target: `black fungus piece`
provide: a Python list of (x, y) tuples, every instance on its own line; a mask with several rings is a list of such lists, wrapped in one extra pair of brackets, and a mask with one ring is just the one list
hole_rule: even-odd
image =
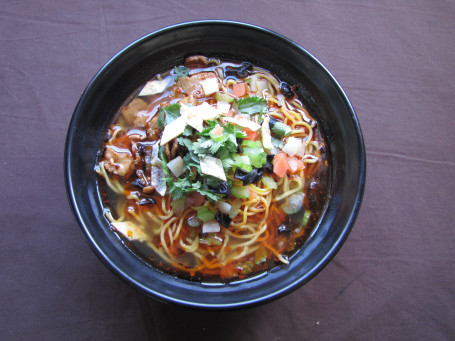
[(139, 202), (139, 205), (144, 206), (142, 205), (146, 205), (155, 204), (156, 203), (154, 199), (152, 198), (147, 197), (145, 198), (141, 198)]
[(238, 146), (237, 149), (237, 153), (239, 154), (243, 153), (243, 147), (242, 149), (241, 145), (243, 141), (243, 139), (239, 137), (236, 138), (237, 146)]
[(273, 160), (275, 155), (273, 154), (269, 154), (271, 155), (267, 155), (267, 162), (264, 164), (262, 170), (263, 168), (264, 172), (272, 174), (273, 172)]
[(145, 186), (145, 184), (138, 178), (137, 178), (132, 181), (131, 180), (131, 185), (136, 187), (142, 190)]
[(278, 231), (280, 234), (289, 233), (291, 232), (291, 230), (290, 226), (286, 224), (283, 224), (278, 227)]
[(256, 183), (262, 178), (263, 172), (262, 168), (252, 168), (254, 169), (250, 172), (246, 172), (241, 168), (237, 168), (235, 172), (234, 177), (237, 179), (242, 180), (244, 185)]
[(279, 122), (278, 120), (272, 117), (270, 117), (269, 122), (269, 126), (270, 130), (272, 130), (275, 124)]
[(147, 174), (151, 173), (152, 164), (151, 166), (153, 150), (153, 146), (154, 145), (149, 142), (138, 142), (137, 144), (138, 148), (138, 152), (144, 162), (145, 166), (145, 169), (144, 169)]
[(226, 181), (220, 181), (218, 186), (216, 187), (209, 186), (212, 192), (222, 194), (226, 197), (229, 197), (231, 194), (231, 189), (229, 185)]
[(253, 67), (251, 63), (249, 62), (243, 62), (242, 65), (238, 67), (226, 66), (225, 71), (225, 77), (232, 76), (239, 78), (244, 78), (248, 76), (251, 72)]
[(219, 211), (218, 211), (215, 216), (215, 219), (223, 226), (227, 228), (228, 228), (230, 224), (232, 219), (227, 215)]
[(293, 97), (294, 95), (293, 89), (290, 85), (285, 82), (281, 82), (280, 86), (281, 90), (282, 91), (284, 96), (287, 98)]

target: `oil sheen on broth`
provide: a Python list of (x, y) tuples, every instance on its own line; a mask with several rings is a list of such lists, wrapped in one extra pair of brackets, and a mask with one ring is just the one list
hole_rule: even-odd
[(181, 65), (157, 75), (134, 93), (120, 108), (112, 124), (108, 127), (95, 169), (99, 176), (99, 189), (106, 216), (112, 229), (134, 253), (159, 270), (188, 280), (226, 282), (258, 274), (281, 264), (288, 264), (291, 257), (305, 241), (314, 228), (326, 202), (327, 168), (326, 148), (316, 121), (297, 97), (294, 86), (281, 81), (273, 74), (248, 62), (229, 62), (203, 56), (192, 56), (185, 59)]

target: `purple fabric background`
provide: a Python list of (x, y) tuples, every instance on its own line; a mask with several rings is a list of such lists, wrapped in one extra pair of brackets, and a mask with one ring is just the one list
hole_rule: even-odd
[[(190, 337), (212, 340), (399, 340), (447, 340), (455, 338), (455, 211), (454, 207), (455, 175), (455, 2), (446, 0), (237, 1), (58, 1), (4, 1), (0, 2), (0, 207), (0, 339), (5, 340), (145, 340), (149, 339), (180, 340)], [(176, 308), (144, 298), (117, 278), (99, 262), (86, 243), (68, 206), (63, 179), (63, 153), (66, 130), (74, 108), (85, 86), (106, 61), (125, 46), (145, 34), (168, 25), (198, 19), (230, 19), (260, 25), (287, 36), (307, 49), (329, 69), (345, 89), (355, 108), (363, 130), (368, 158), (367, 182), (362, 209), (350, 237), (333, 261), (308, 284), (287, 296), (264, 306), (240, 311), (213, 313)]]

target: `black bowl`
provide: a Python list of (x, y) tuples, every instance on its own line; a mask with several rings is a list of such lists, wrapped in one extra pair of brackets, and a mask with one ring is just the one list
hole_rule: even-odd
[[(320, 271), (334, 256), (346, 239), (352, 228), (360, 207), (365, 183), (366, 161), (363, 139), (357, 118), (349, 101), (339, 84), (320, 62), (304, 49), (285, 37), (265, 29), (242, 23), (223, 21), (199, 21), (172, 26), (147, 35), (127, 47), (111, 59), (96, 75), (89, 84), (80, 99), (74, 112), (68, 131), (65, 152), (65, 177), (68, 196), (75, 215), (90, 246), (107, 267), (133, 287), (146, 294), (162, 301), (193, 307), (216, 309), (238, 308), (263, 303), (282, 296), (306, 283)], [(161, 272), (148, 265), (130, 251), (110, 229), (104, 216), (98, 193), (94, 168), (104, 132), (120, 105), (137, 88), (155, 74), (181, 63), (186, 56), (196, 54), (251, 62), (276, 74), (281, 79), (293, 84), (300, 84), (298, 95), (319, 121), (328, 147), (330, 168), (329, 198), (324, 213), (312, 235), (306, 243), (292, 258), (288, 266), (279, 266), (266, 273), (250, 279), (226, 284), (200, 283), (183, 280)]]

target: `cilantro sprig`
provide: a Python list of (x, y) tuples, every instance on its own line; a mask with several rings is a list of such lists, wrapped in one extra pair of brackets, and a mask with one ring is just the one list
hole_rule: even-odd
[(244, 114), (248, 114), (250, 115), (257, 114), (261, 114), (265, 112), (267, 108), (267, 103), (265, 99), (255, 96), (251, 96), (246, 98), (235, 99), (235, 103), (236, 103), (240, 112)]
[(180, 113), (181, 104), (175, 103), (170, 105), (169, 106), (160, 108), (159, 114), (157, 122), (158, 127), (162, 130), (164, 127), (164, 125), (168, 125), (176, 119), (181, 116)]
[(177, 78), (185, 77), (189, 75), (190, 70), (188, 67), (182, 66), (177, 66), (173, 69), (174, 79), (175, 80), (179, 79)]

